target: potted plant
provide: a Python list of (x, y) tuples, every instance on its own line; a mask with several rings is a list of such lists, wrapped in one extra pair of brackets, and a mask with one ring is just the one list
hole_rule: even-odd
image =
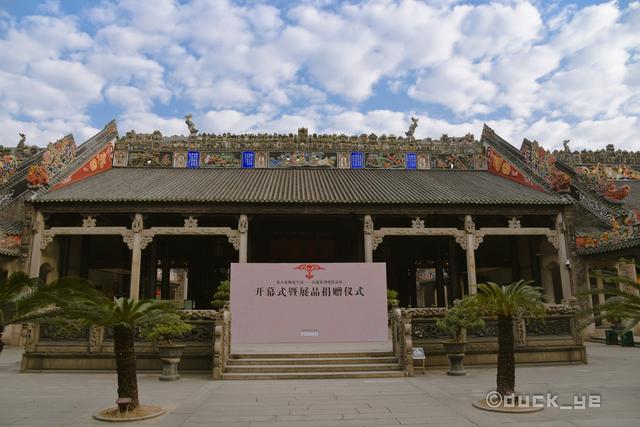
[(230, 280), (225, 280), (221, 281), (216, 291), (213, 296), (213, 300), (211, 302), (212, 306), (216, 309), (222, 309), (229, 302), (230, 298)]
[(388, 310), (390, 310), (399, 306), (399, 302), (398, 295), (399, 295), (398, 291), (393, 290), (391, 289), (387, 289), (387, 298)]
[(457, 376), (466, 375), (463, 363), (467, 343), (466, 338), (467, 331), (472, 331), (484, 328), (485, 323), (481, 316), (481, 312), (473, 297), (466, 297), (461, 300), (456, 300), (445, 316), (437, 321), (437, 327), (446, 332), (451, 336), (451, 341), (443, 343), (449, 362), (449, 369), (446, 374)]
[(172, 338), (178, 337), (192, 329), (192, 325), (181, 321), (168, 324), (159, 324), (154, 326), (144, 334), (150, 339), (154, 340), (162, 361), (162, 373), (158, 379), (162, 381), (174, 381), (180, 378), (177, 368), (182, 356), (185, 345), (172, 342)]

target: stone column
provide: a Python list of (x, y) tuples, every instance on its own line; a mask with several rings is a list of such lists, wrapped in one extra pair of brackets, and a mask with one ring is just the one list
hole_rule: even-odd
[(35, 278), (39, 277), (42, 254), (42, 243), (44, 228), (44, 216), (40, 211), (36, 211), (33, 227), (32, 243), (31, 248), (30, 261), (28, 271), (30, 277)]
[(475, 223), (470, 215), (466, 215), (464, 225), (466, 236), (466, 252), (467, 274), (469, 294), (473, 295), (477, 293), (476, 266), (475, 259), (475, 254), (476, 240), (474, 232), (475, 232)]
[(143, 218), (142, 214), (137, 213), (132, 223), (132, 230), (133, 234), (131, 244), (132, 255), (129, 298), (138, 299), (139, 296), (141, 265), (141, 254), (143, 222)]
[(563, 300), (565, 303), (572, 294), (571, 289), (571, 276), (570, 272), (571, 266), (570, 261), (568, 257), (567, 244), (565, 236), (566, 229), (562, 213), (558, 213), (556, 217), (555, 228), (557, 234), (558, 254), (558, 261), (560, 273)]
[(372, 219), (370, 215), (364, 215), (364, 252), (365, 262), (369, 263), (373, 262), (373, 233), (374, 225)]
[(241, 214), (238, 222), (239, 242), (239, 263), (247, 263), (248, 243), (248, 219), (247, 215)]

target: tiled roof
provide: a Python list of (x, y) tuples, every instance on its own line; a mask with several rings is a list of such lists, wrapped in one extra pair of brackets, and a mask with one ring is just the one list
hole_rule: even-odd
[(630, 189), (629, 194), (624, 200), (625, 207), (630, 208), (640, 209), (640, 181), (620, 181), (616, 183), (618, 188), (624, 185), (629, 185)]
[(19, 248), (13, 249), (8, 249), (0, 247), (0, 255), (2, 255), (10, 257), (16, 257), (20, 255), (21, 251)]
[(23, 222), (12, 218), (8, 218), (0, 215), (0, 234), (7, 235), (21, 235), (23, 228)]
[(396, 204), (471, 204), (494, 205), (554, 205), (570, 203), (559, 197), (537, 191), (483, 171), (423, 170), (277, 169), (187, 169), (165, 168), (115, 168), (69, 186), (40, 195), (33, 201), (38, 202), (213, 202), (240, 203), (271, 203)]
[(577, 248), (577, 253), (582, 256), (589, 255), (599, 254), (607, 252), (611, 252), (628, 249), (640, 246), (640, 239), (627, 239), (618, 241), (608, 244), (594, 247), (586, 248)]

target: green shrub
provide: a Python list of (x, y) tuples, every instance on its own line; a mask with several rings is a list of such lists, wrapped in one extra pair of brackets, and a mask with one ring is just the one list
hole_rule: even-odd
[(461, 300), (456, 300), (454, 304), (443, 318), (438, 320), (436, 324), (438, 328), (448, 333), (454, 341), (461, 342), (465, 340), (466, 336), (466, 331), (472, 331), (484, 328), (485, 323), (482, 317), (482, 313), (480, 308), (473, 297), (466, 297)]
[(398, 306), (399, 302), (398, 298), (399, 294), (397, 291), (391, 289), (387, 289), (387, 297), (388, 309), (390, 309)]
[(230, 299), (230, 280), (225, 280), (221, 281), (216, 291), (213, 296), (213, 300), (211, 302), (212, 306), (216, 309), (220, 309), (224, 307), (226, 303), (228, 303)]
[(180, 320), (174, 323), (168, 324), (158, 324), (148, 329), (144, 330), (143, 335), (151, 340), (155, 340), (160, 343), (165, 343), (172, 344), (172, 338), (177, 338), (187, 332), (191, 331), (193, 326), (190, 324)]

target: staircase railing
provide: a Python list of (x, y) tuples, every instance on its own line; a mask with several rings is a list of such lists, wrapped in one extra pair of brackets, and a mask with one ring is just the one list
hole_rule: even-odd
[(214, 380), (222, 379), (222, 376), (226, 368), (228, 359), (229, 359), (231, 346), (231, 332), (230, 328), (231, 324), (231, 313), (229, 309), (225, 308), (220, 312), (215, 324), (214, 334), (213, 357), (213, 367), (212, 376)]
[(413, 348), (411, 326), (411, 318), (399, 308), (393, 308), (390, 313), (391, 317), (391, 324), (393, 351), (395, 356), (403, 369), (408, 376), (414, 376), (413, 355)]

